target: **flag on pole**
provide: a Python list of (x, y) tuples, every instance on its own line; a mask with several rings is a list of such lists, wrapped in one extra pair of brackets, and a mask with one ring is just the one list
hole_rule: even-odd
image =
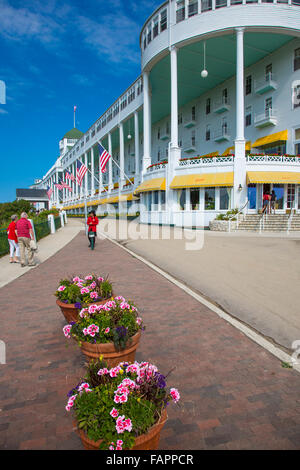
[(76, 111), (77, 107), (78, 106), (74, 106), (74, 113)]
[(107, 162), (111, 156), (104, 148), (101, 144), (98, 144), (99, 148), (99, 156), (100, 161), (99, 163), (102, 174), (106, 172), (106, 166)]
[(81, 186), (82, 181), (87, 171), (87, 167), (82, 163), (78, 160), (77, 159), (76, 166), (76, 175), (77, 183)]
[(65, 173), (65, 179), (68, 179), (72, 181), (75, 181), (75, 178), (73, 174), (67, 171)]
[(64, 189), (63, 188), (63, 185), (58, 183), (54, 183), (54, 186), (58, 188), (60, 190)]
[(51, 187), (47, 186), (47, 194), (50, 201), (51, 196), (53, 192), (53, 189)]

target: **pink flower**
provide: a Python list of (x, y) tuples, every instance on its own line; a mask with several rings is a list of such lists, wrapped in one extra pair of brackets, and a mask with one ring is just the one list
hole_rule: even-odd
[(103, 277), (99, 277), (96, 279), (100, 282), (103, 282), (104, 280), (104, 278)]
[(97, 374), (99, 375), (99, 376), (108, 374), (109, 372), (107, 368), (102, 368), (104, 369), (100, 369)]
[(122, 446), (123, 445), (123, 441), (121, 440), (117, 440), (117, 444), (116, 442), (117, 446)]
[(81, 294), (84, 294), (89, 293), (89, 288), (85, 287), (84, 286), (81, 290)]
[(122, 446), (116, 446), (116, 450), (122, 450)]
[(74, 277), (73, 280), (74, 283), (80, 281), (80, 279), (77, 275), (77, 277)]
[(116, 377), (121, 369), (119, 366), (117, 366), (115, 367), (110, 369), (110, 373), (109, 371), (111, 377), (113, 378)]
[(141, 317), (137, 317), (136, 322), (138, 325), (141, 325), (142, 321), (142, 318)]
[(95, 334), (99, 332), (99, 327), (97, 325), (93, 324), (91, 325), (87, 328), (87, 330), (88, 334), (93, 337), (95, 336)]
[(84, 328), (82, 331), (85, 336), (89, 333), (88, 332), (87, 328)]
[(93, 281), (90, 285), (90, 287), (94, 289), (97, 285), (95, 281)]
[(136, 364), (131, 364), (127, 367), (126, 372), (129, 373), (127, 372), (136, 373), (138, 374), (140, 369), (139, 370), (139, 366)]
[(127, 418), (123, 423), (124, 423), (124, 426), (125, 430), (129, 431), (130, 433), (132, 429), (132, 423), (130, 419), (131, 418)]
[(132, 423), (130, 419), (128, 417), (126, 420), (124, 414), (123, 416), (119, 416), (116, 421), (116, 429), (118, 433), (118, 434), (122, 433), (126, 430), (130, 432), (131, 432), (132, 428)]
[(79, 393), (84, 392), (82, 391), (89, 392), (91, 391), (90, 387), (88, 383), (82, 383), (79, 387), (78, 389)]
[(63, 327), (63, 330), (65, 337), (70, 338), (71, 336), (70, 337), (70, 332), (72, 327), (71, 325), (67, 325)]
[(92, 280), (93, 279), (92, 275), (89, 275), (85, 277), (85, 280)]
[(179, 401), (180, 397), (180, 395), (177, 389), (173, 388), (170, 389), (170, 394), (175, 404), (176, 403)]
[(121, 385), (126, 386), (124, 387), (129, 387), (130, 389), (134, 389), (136, 385), (134, 381), (128, 378), (126, 378), (122, 381)]
[(90, 295), (91, 299), (95, 299), (98, 298), (98, 293), (95, 291), (91, 292)]
[(114, 450), (114, 446), (112, 445), (113, 443), (109, 446), (109, 450)]
[(115, 296), (115, 300), (118, 300), (119, 302), (119, 300), (124, 302), (125, 300), (125, 298), (121, 296), (117, 296), (116, 298)]
[(118, 410), (115, 408), (113, 408), (110, 413), (110, 414), (113, 418), (117, 418), (119, 413), (118, 414)]
[(88, 310), (87, 308), (83, 308), (79, 313), (79, 315), (82, 319), (83, 318), (85, 317), (85, 313), (89, 311)]
[(108, 334), (110, 331), (110, 329), (111, 328), (107, 327), (104, 332), (106, 334)]
[(93, 305), (95, 304), (89, 306), (91, 307), (88, 308), (88, 312), (91, 314), (95, 313), (98, 309), (97, 305)]
[(62, 285), (60, 287), (59, 285), (58, 291), (62, 292), (63, 291), (66, 289), (66, 286)]

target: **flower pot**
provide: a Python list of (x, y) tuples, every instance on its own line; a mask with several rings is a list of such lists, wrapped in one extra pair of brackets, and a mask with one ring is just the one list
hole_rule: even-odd
[[(159, 420), (156, 424), (151, 427), (147, 433), (137, 437), (134, 445), (130, 450), (154, 450), (158, 449), (159, 442), (160, 436), (161, 431), (167, 419), (167, 412), (165, 408)], [(78, 430), (79, 435), (82, 441), (85, 450), (98, 450), (102, 440), (94, 441), (90, 440), (82, 430)], [(120, 439), (122, 439), (122, 434), (120, 434)]]
[(131, 339), (131, 341), (127, 343), (127, 345), (125, 349), (118, 351), (115, 349), (114, 342), (106, 343), (94, 344), (87, 342), (81, 342), (81, 350), (84, 353), (89, 362), (90, 360), (97, 359), (102, 355), (104, 360), (105, 360), (110, 368), (117, 366), (121, 362), (134, 362), (136, 350), (139, 344), (141, 333), (139, 330)]
[[(75, 308), (75, 304), (67, 304), (57, 299), (56, 302), (57, 304), (60, 308), (65, 318), (68, 323), (72, 322), (76, 322), (78, 321), (78, 317), (79, 311), (82, 309)], [(102, 301), (95, 302), (91, 302), (90, 306), (91, 305), (100, 305), (110, 300), (112, 298), (110, 297), (111, 298), (100, 300)]]

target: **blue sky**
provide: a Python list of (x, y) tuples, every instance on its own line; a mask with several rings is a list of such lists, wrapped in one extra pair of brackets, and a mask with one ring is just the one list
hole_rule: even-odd
[(1, 160), (0, 187), (0, 202), (15, 200), (15, 188), (27, 188), (35, 178), (42, 177), (53, 164), (59, 153), (58, 142), (66, 132), (73, 127), (73, 105), (77, 106), (76, 127), (83, 131), (87, 130), (92, 124), (119, 95), (133, 82), (140, 73), (140, 61), (139, 34), (145, 20), (162, 1), (158, 0), (66, 0), (49, 0), (45, 1), (31, 0), (0, 0), (0, 79), (6, 83), (6, 105), (0, 104), (0, 156)]

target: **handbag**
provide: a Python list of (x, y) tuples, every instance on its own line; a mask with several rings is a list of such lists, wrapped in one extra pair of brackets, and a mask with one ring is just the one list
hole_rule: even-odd
[(37, 245), (35, 241), (36, 240), (31, 239), (30, 242), (30, 249), (33, 251), (37, 251), (38, 249)]

